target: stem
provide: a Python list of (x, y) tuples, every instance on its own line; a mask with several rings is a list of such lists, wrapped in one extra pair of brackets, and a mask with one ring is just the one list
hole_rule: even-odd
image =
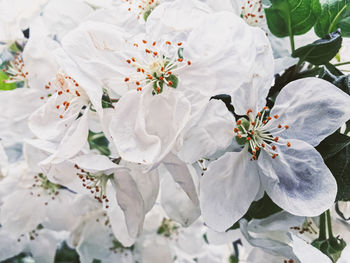
[(333, 64), (334, 66), (338, 66), (350, 64), (350, 61), (345, 61), (347, 62), (336, 63), (338, 64)]
[(326, 211), (327, 219), (328, 232), (328, 236), (329, 240), (331, 238), (333, 238), (332, 227), (330, 212), (329, 210)]
[(326, 214), (324, 213), (323, 212), (320, 216), (320, 225), (319, 238), (317, 239), (321, 240), (325, 240), (327, 239), (326, 234)]
[(289, 36), (291, 48), (292, 54), (295, 50), (294, 36), (291, 32), (289, 35)]

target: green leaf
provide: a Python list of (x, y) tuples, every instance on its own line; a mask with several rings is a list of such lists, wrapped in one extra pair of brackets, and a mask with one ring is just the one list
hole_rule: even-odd
[(270, 30), (275, 36), (280, 37), (299, 35), (305, 34), (307, 32), (313, 27), (318, 17), (321, 12), (321, 6), (318, 0), (271, 0), (272, 5), (268, 8), (265, 9), (265, 12), (268, 26)]
[(312, 242), (311, 244), (318, 249), (323, 253), (329, 257), (334, 262), (336, 262), (339, 258), (342, 252), (346, 245), (346, 242), (342, 239), (334, 237), (333, 237), (326, 240), (321, 240), (317, 239)]
[(14, 83), (5, 83), (2, 81), (9, 79), (9, 77), (2, 71), (0, 71), (0, 90), (11, 90), (16, 89), (16, 84)]
[(341, 32), (337, 31), (330, 34), (325, 37), (305, 46), (299, 48), (292, 53), (292, 56), (296, 58), (300, 58), (301, 61), (306, 61), (312, 64), (317, 65), (327, 64), (331, 59), (335, 57), (341, 47), (342, 43), (342, 38), (340, 33)]
[(152, 11), (153, 10), (147, 10), (143, 15), (144, 21), (147, 21), (148, 18)]
[(88, 140), (88, 144), (89, 142), (90, 149), (94, 149), (98, 150), (101, 154), (108, 156), (109, 156), (111, 152), (110, 151), (108, 147), (109, 143), (109, 142), (105, 136), (104, 136), (103, 132), (99, 133), (95, 133), (91, 131), (89, 131)]
[(117, 100), (112, 100), (106, 92), (104, 92), (102, 96), (102, 101), (101, 99), (102, 107), (103, 108), (114, 108), (114, 107), (113, 103), (119, 101)]
[(340, 133), (337, 131), (322, 141), (316, 148), (321, 154), (324, 160), (326, 160), (332, 157), (342, 150), (346, 147), (350, 145), (350, 137)]
[(315, 32), (320, 38), (330, 33), (335, 31), (340, 28), (343, 37), (350, 37), (350, 0), (326, 0), (322, 5), (322, 11), (320, 16), (318, 20), (315, 25)]
[(346, 93), (350, 95), (350, 75), (342, 75), (336, 74), (336, 75), (329, 71), (328, 69), (324, 68), (319, 77), (330, 82), (339, 88)]
[(341, 150), (336, 154), (329, 158), (325, 160), (325, 163), (331, 171), (337, 182), (338, 187), (338, 191), (336, 199), (338, 201), (350, 201), (350, 146), (349, 144)]

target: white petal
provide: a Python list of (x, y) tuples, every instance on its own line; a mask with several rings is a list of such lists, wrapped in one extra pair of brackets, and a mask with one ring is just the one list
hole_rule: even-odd
[(330, 263), (332, 262), (330, 258), (324, 254), (319, 250), (311, 245), (306, 243), (305, 241), (295, 235), (291, 235), (293, 242), (292, 247), (293, 245), (293, 251), (298, 258), (302, 263), (313, 263), (315, 262)]
[(175, 183), (173, 179), (167, 170), (162, 165), (158, 168), (162, 179), (161, 182), (161, 190), (160, 197), (162, 206), (169, 218), (180, 223), (184, 226), (188, 226), (192, 223), (199, 217), (200, 213), (199, 207), (193, 203), (193, 202), (183, 190), (179, 184)]
[(126, 224), (128, 228), (129, 233), (131, 237), (135, 237), (141, 232), (143, 225), (145, 214), (144, 202), (142, 196), (139, 191), (135, 182), (127, 170), (129, 169), (121, 168), (115, 171), (115, 181), (117, 201), (120, 207), (124, 212)]
[(185, 133), (182, 146), (178, 154), (181, 159), (189, 163), (193, 163), (198, 160), (205, 157), (209, 157), (219, 150), (222, 150), (228, 147), (232, 141), (233, 137), (233, 132), (235, 120), (233, 115), (228, 111), (224, 103), (218, 100), (211, 100), (208, 104), (200, 119), (193, 126), (190, 130)]
[[(191, 87), (191, 90), (206, 94), (208, 97), (219, 94), (228, 94), (233, 96), (233, 104), (238, 114), (242, 114), (249, 110), (245, 107), (259, 106), (263, 103), (273, 78), (273, 69), (274, 71), (272, 51), (268, 40), (265, 34), (262, 30), (248, 26), (242, 19), (229, 12), (218, 12), (207, 17), (200, 26), (194, 29), (189, 36), (183, 54), (185, 59), (189, 59), (192, 63), (188, 70), (184, 71), (181, 77), (180, 83), (185, 87)], [(252, 92), (248, 89), (253, 85), (253, 77), (254, 83), (257, 87), (253, 87), (258, 94), (252, 96), (246, 95), (247, 102), (242, 103), (241, 95), (236, 95), (236, 92)], [(249, 101), (254, 100), (258, 100), (250, 105)]]
[(169, 172), (173, 178), (175, 182), (179, 184), (191, 200), (195, 206), (199, 204), (199, 200), (198, 200), (196, 187), (191, 174), (190, 168), (174, 154), (170, 153), (165, 158), (163, 163), (166, 168)]
[(283, 88), (277, 97), (275, 105), (271, 112), (271, 116), (276, 114), (280, 116), (275, 122), (276, 126), (280, 123), (283, 125), (290, 125), (289, 129), (279, 135), (284, 138), (289, 138), (302, 140), (314, 146), (318, 145), (322, 140), (335, 131), (345, 122), (350, 119), (350, 96), (348, 95), (332, 84), (324, 80), (316, 78), (307, 78), (299, 80), (293, 81)]
[[(260, 169), (261, 178), (265, 185), (266, 192), (275, 203), (290, 213), (301, 216), (316, 216), (320, 214), (331, 207), (334, 203), (337, 191), (337, 185), (333, 176), (325, 164), (320, 154), (310, 145), (302, 141), (296, 140), (289, 140), (292, 147), (282, 146), (277, 148), (278, 156), (274, 159), (266, 153), (262, 151), (259, 157), (258, 162)], [(266, 178), (274, 178), (277, 180), (266, 180)]]
[(350, 255), (350, 245), (347, 245), (343, 250), (340, 257), (337, 262), (338, 263), (349, 263)]
[(256, 163), (249, 161), (248, 151), (245, 149), (238, 153), (234, 152), (229, 152), (210, 164), (207, 171), (202, 178), (200, 184), (200, 202), (202, 215), (206, 224), (215, 230), (222, 232), (230, 227), (244, 215), (253, 201), (259, 189), (260, 184)]
[[(268, 238), (262, 237), (264, 238), (255, 238), (249, 234), (248, 229), (248, 223), (246, 219), (242, 219), (241, 221), (240, 219), (240, 228), (242, 232), (242, 233), (247, 240), (253, 247), (257, 247), (260, 248), (269, 253), (277, 256), (282, 255), (289, 259), (295, 259), (295, 257), (292, 250), (292, 247), (287, 244), (277, 240), (275, 240)], [(287, 235), (284, 232), (283, 235)]]
[(128, 161), (149, 164), (158, 162), (168, 154), (174, 145), (178, 136), (188, 121), (190, 110), (190, 105), (186, 98), (183, 97), (181, 93), (169, 90), (157, 95), (153, 96), (149, 90), (146, 90), (141, 93), (134, 91), (130, 91), (121, 98), (116, 107), (116, 113), (110, 125), (110, 133), (119, 152), (123, 159)]

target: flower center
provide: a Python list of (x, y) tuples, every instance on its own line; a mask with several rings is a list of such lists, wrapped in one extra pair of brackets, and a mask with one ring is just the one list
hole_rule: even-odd
[(77, 175), (81, 181), (83, 187), (90, 191), (91, 194), (93, 194), (95, 199), (101, 203), (105, 205), (105, 208), (109, 208), (108, 204), (109, 200), (106, 193), (108, 180), (112, 179), (113, 178), (113, 174), (109, 175), (107, 175), (101, 172), (98, 172), (93, 174), (82, 169), (77, 165), (73, 166), (78, 170)]
[[(58, 113), (58, 117), (62, 119), (69, 108), (71, 104), (77, 101), (85, 100), (85, 103), (88, 104), (89, 100), (87, 95), (85, 92), (75, 80), (69, 76), (63, 73), (57, 73), (56, 78), (48, 83), (45, 88), (48, 92), (47, 97), (51, 97), (53, 93), (57, 93), (59, 95), (58, 102), (56, 106)], [(40, 99), (44, 100), (44, 95)]]
[[(125, 0), (131, 5), (135, 5), (139, 11), (138, 15), (138, 19), (142, 16), (146, 22), (148, 17), (154, 9), (160, 4), (160, 0)], [(131, 11), (132, 8), (131, 7), (127, 10), (130, 11)]]
[(157, 234), (162, 235), (166, 237), (170, 237), (174, 234), (178, 234), (178, 232), (179, 226), (173, 221), (169, 219), (163, 218), (162, 223), (158, 229), (157, 232)]
[[(266, 151), (274, 160), (278, 155), (276, 152), (277, 146), (282, 146), (283, 144), (279, 142), (279, 137), (275, 135), (280, 133), (289, 128), (288, 124), (283, 126), (280, 124), (276, 127), (267, 126), (266, 124), (272, 119), (267, 113), (268, 107), (264, 107), (263, 112), (258, 112), (256, 116), (253, 116), (251, 108), (246, 113), (247, 118), (243, 117), (236, 122), (237, 126), (234, 130), (236, 137), (236, 141), (241, 145), (248, 145), (248, 150), (252, 155), (251, 160), (257, 160), (260, 150), (262, 149)], [(287, 142), (286, 146), (289, 147), (291, 146), (290, 142)], [(278, 119), (279, 115), (274, 115), (273, 118)]]
[(138, 58), (132, 57), (125, 61), (134, 68), (136, 72), (123, 80), (130, 86), (135, 86), (138, 92), (149, 86), (153, 87), (153, 94), (158, 94), (162, 92), (165, 85), (167, 87), (176, 88), (178, 84), (178, 80), (177, 73), (184, 68), (191, 65), (191, 61), (184, 61), (182, 54), (183, 50), (181, 41), (175, 45), (168, 41), (165, 42), (158, 45), (156, 41), (149, 44), (146, 40), (143, 40), (141, 45), (134, 43), (134, 47), (138, 49), (142, 46), (143, 51)]
[(2, 70), (9, 78), (5, 80), (2, 81), (5, 83), (19, 83), (24, 82), (25, 85), (27, 85), (27, 80), (28, 72), (24, 70), (25, 65), (23, 61), (21, 53), (17, 53), (13, 60), (9, 61), (8, 63)]
[[(55, 200), (55, 196), (57, 196), (62, 188), (62, 186), (53, 183), (49, 181), (47, 177), (41, 173), (39, 174), (34, 176), (34, 184), (29, 188), (33, 190), (30, 193), (30, 195), (39, 197), (43, 197), (45, 200), (44, 204), (47, 205), (50, 200)], [(49, 198), (45, 198), (48, 194)]]
[(261, 0), (245, 0), (242, 6), (241, 7), (242, 11), (241, 12), (241, 16), (246, 22), (248, 24), (252, 26), (257, 26), (261, 24), (264, 20), (264, 11), (263, 7), (262, 2)]

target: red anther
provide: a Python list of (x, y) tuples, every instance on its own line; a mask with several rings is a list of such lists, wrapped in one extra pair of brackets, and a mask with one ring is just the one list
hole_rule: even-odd
[(157, 93), (160, 93), (160, 88), (158, 86), (156, 90), (157, 90)]
[(159, 78), (159, 80), (163, 81), (161, 80), (165, 79), (161, 76)]
[(272, 150), (276, 150), (276, 146), (274, 144), (272, 147)]
[(170, 41), (166, 41), (167, 46), (168, 45), (171, 45), (171, 42)]
[(276, 119), (280, 116), (276, 114), (277, 115), (272, 116)]
[(253, 150), (252, 151), (253, 156), (257, 155), (256, 154), (256, 152), (257, 151)]
[(142, 87), (138, 87), (137, 90), (138, 91), (142, 91)]
[(141, 69), (139, 68), (137, 68), (137, 72), (141, 72)]
[(261, 115), (260, 111), (259, 113), (258, 111), (257, 116), (260, 117)]
[(249, 137), (247, 137), (247, 141), (250, 141), (252, 139)]
[(171, 86), (173, 85), (173, 82), (172, 81), (168, 81), (168, 85)]
[(267, 118), (268, 121), (272, 119), (270, 116)]
[(192, 65), (191, 64), (191, 61), (187, 61), (188, 66)]
[(60, 116), (58, 117), (62, 119), (64, 117), (62, 115), (58, 115)]
[(125, 61), (128, 63), (131, 64), (131, 60), (129, 59)]
[(263, 18), (265, 16), (261, 15), (260, 14), (259, 18)]
[(253, 135), (256, 133), (253, 131), (251, 131), (250, 134)]
[(234, 128), (234, 132), (237, 133), (238, 133), (239, 129), (238, 128)]
[(255, 146), (255, 150), (258, 151), (261, 149), (257, 146)]
[(255, 17), (255, 14), (251, 14), (251, 17)]
[(138, 47), (138, 44), (136, 43), (132, 44), (136, 47)]
[(131, 8), (128, 8), (128, 11), (131, 11)]
[(276, 137), (273, 139), (276, 143), (279, 139), (279, 137)]
[(142, 41), (145, 45), (147, 42), (146, 40), (142, 40)]
[(238, 138), (242, 138), (242, 137), (239, 133), (237, 136)]
[(287, 142), (287, 147), (291, 147), (291, 143), (289, 142)]
[(126, 82), (128, 82), (130, 80), (127, 76), (124, 80)]
[(43, 100), (44, 98), (45, 97), (41, 97), (39, 98)]
[(80, 85), (77, 83), (74, 85), (77, 87)]
[(177, 45), (180, 46), (182, 45), (182, 42), (178, 42)]
[(280, 124), (279, 123), (278, 128), (282, 128), (282, 125)]
[(257, 124), (253, 121), (252, 123), (251, 121), (251, 125), (255, 126), (253, 125)]
[(283, 126), (286, 128), (284, 129), (289, 129), (289, 126), (287, 125)]
[(257, 160), (257, 157), (254, 155), (251, 157), (255, 160)]
[(268, 110), (270, 108), (266, 106), (265, 105), (264, 110)]
[(154, 78), (150, 75), (147, 75), (147, 78), (151, 80)]
[(294, 262), (291, 258), (288, 263), (294, 263)]
[(248, 114), (252, 112), (252, 109), (248, 109), (247, 114), (248, 115), (250, 115)]
[(263, 123), (264, 124), (268, 123), (264, 120)]
[(146, 71), (143, 69), (141, 69), (142, 73), (144, 73)]
[(134, 63), (136, 60), (133, 56), (131, 59)]
[(167, 75), (171, 75), (172, 73), (173, 72), (169, 71), (168, 70)]
[(139, 86), (140, 84), (140, 82), (139, 81), (134, 82), (137, 83), (135, 84)]
[(152, 44), (154, 47), (156, 44), (155, 40)]
[(263, 143), (260, 145), (264, 148), (265, 148), (265, 144)]
[(246, 7), (242, 6), (242, 10), (246, 9), (244, 8)]
[(241, 120), (239, 120), (235, 123), (238, 125), (242, 125), (240, 124), (242, 123)]
[(47, 89), (51, 88), (47, 85), (44, 87)]
[(184, 60), (182, 58), (178, 58), (178, 62), (182, 62)]
[(75, 92), (77, 96), (80, 96), (80, 93), (76, 90)]
[(147, 53), (151, 53), (152, 52), (148, 49), (145, 49), (146, 54)]
[(158, 52), (153, 52), (153, 55), (156, 56), (158, 55)]
[(68, 93), (71, 91), (68, 89), (65, 91)]
[(164, 67), (161, 67), (161, 71), (163, 72), (164, 71)]
[(79, 169), (78, 165), (76, 164), (75, 163), (74, 168)]
[(275, 159), (278, 155), (279, 154), (273, 154), (272, 158)]

